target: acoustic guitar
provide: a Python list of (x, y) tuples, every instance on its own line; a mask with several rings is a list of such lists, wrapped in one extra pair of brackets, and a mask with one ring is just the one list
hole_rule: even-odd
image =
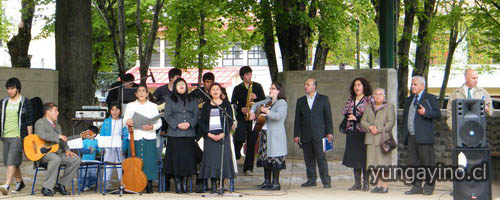
[(142, 171), (143, 163), (142, 159), (135, 157), (134, 135), (132, 126), (128, 126), (130, 139), (129, 146), (131, 156), (123, 161), (122, 166), (123, 170), (122, 183), (126, 189), (135, 192), (141, 192), (146, 188), (147, 184), (147, 178), (144, 172)]
[(257, 109), (256, 118), (256, 123), (254, 127), (253, 132), (257, 134), (261, 131), (263, 127), (266, 122), (267, 118), (267, 114), (266, 116), (265, 114), (260, 112), (261, 108), (263, 107), (270, 108), (272, 104), (272, 101), (269, 101), (269, 102), (264, 105), (263, 105)]
[[(59, 144), (47, 145), (47, 143), (36, 134), (30, 134), (24, 138), (23, 147), (25, 155), (29, 160), (33, 161), (37, 161), (39, 160), (48, 153), (54, 152), (54, 153), (58, 151), (59, 149)], [(89, 138), (96, 135), (96, 134), (89, 130), (83, 132), (78, 136), (74, 137), (70, 137), (73, 139), (78, 138), (76, 137)], [(71, 139), (69, 138), (68, 138), (69, 141)]]

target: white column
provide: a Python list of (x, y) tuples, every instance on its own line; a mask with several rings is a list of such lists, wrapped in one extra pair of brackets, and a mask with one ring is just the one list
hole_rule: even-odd
[(160, 39), (160, 67), (165, 67), (165, 41), (162, 37), (162, 39)]

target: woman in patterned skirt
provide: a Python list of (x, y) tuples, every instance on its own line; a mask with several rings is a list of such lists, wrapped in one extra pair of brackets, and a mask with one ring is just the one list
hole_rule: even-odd
[[(255, 103), (251, 109), (251, 120), (256, 118), (255, 112), (259, 109), (261, 113), (267, 116), (266, 122), (260, 134), (259, 155), (257, 162), (257, 167), (264, 167), (264, 183), (258, 186), (260, 189), (271, 190), (280, 190), (279, 175), (281, 170), (286, 168), (285, 157), (287, 154), (287, 146), (286, 133), (284, 125), (287, 113), (287, 103), (285, 97), (284, 89), (280, 83), (273, 83), (270, 88), (269, 97), (264, 100)], [(272, 184), (271, 181), (271, 172), (273, 177)], [(265, 107), (266, 104), (271, 106), (269, 107)]]

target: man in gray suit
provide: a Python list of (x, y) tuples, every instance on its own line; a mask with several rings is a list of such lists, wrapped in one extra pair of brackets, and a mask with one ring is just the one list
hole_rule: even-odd
[(303, 150), (305, 162), (307, 170), (308, 181), (301, 186), (306, 187), (316, 186), (316, 180), (317, 176), (316, 171), (316, 163), (318, 164), (319, 172), (324, 188), (331, 188), (331, 179), (328, 173), (328, 164), (323, 150), (322, 139), (326, 136), (330, 142), (333, 140), (333, 126), (331, 110), (328, 96), (323, 95), (316, 93), (317, 85), (316, 80), (310, 78), (306, 80), (304, 86), (306, 95), (297, 100), (294, 127), (294, 142), (300, 145)]
[[(47, 163), (47, 170), (45, 179), (41, 191), (44, 196), (54, 196), (54, 191), (65, 195), (69, 194), (64, 187), (72, 182), (71, 181), (75, 176), (80, 164), (80, 158), (75, 153), (71, 152), (67, 144), (67, 137), (62, 134), (61, 126), (56, 122), (59, 114), (57, 106), (53, 103), (46, 103), (44, 106), (44, 117), (38, 120), (35, 124), (35, 133), (39, 135), (39, 137), (45, 141), (47, 145), (59, 144), (60, 148), (56, 153), (48, 153), (39, 161), (42, 163)], [(58, 170), (61, 164), (65, 165), (64, 173), (60, 178), (57, 185), (56, 182)]]

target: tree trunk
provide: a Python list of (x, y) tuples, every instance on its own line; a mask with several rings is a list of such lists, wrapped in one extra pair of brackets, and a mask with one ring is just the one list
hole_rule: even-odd
[(183, 37), (182, 31), (183, 33), (182, 29), (183, 27), (182, 20), (179, 20), (178, 26), (176, 30), (177, 33), (175, 34), (177, 35), (175, 43), (174, 61), (174, 67), (179, 68), (180, 68), (180, 63), (179, 65), (180, 60), (180, 56), (182, 44), (182, 35)]
[(82, 105), (88, 105), (92, 103), (94, 98), (95, 87), (92, 83), (92, 34), (91, 11), (91, 0), (56, 0), (56, 7), (55, 35), (56, 43), (56, 68), (59, 73), (59, 111), (60, 115), (58, 120), (62, 127), (63, 133), (67, 135), (71, 132), (72, 123), (71, 118), (74, 117), (74, 110), (81, 108)]
[(424, 0), (424, 12), (416, 16), (419, 21), (418, 42), (416, 52), (415, 65), (415, 69), (413, 72), (413, 76), (418, 75), (425, 77), (427, 79), (427, 75), (430, 62), (430, 58), (432, 38), (432, 33), (429, 26), (432, 19), (434, 15), (434, 11), (436, 3), (436, 0)]
[(275, 49), (274, 44), (274, 33), (273, 24), (272, 13), (269, 0), (262, 0), (260, 3), (262, 8), (261, 13), (261, 17), (263, 21), (262, 24), (261, 30), (264, 36), (263, 41), (264, 45), (263, 48), (266, 54), (266, 58), (268, 63), (269, 70), (272, 82), (278, 82), (278, 68)]
[(320, 33), (317, 46), (316, 45), (316, 49), (315, 56), (313, 66), (313, 70), (325, 70), (326, 61), (328, 53), (330, 48), (322, 45), (323, 41), (323, 36), (320, 31)]
[(445, 73), (440, 91), (439, 98), (439, 103), (440, 107), (442, 107), (444, 102), (444, 98), (448, 82), (454, 55), (456, 48), (458, 44), (456, 40), (458, 34), (456, 29), (452, 28), (449, 38), (448, 53), (446, 61)]
[[(460, 33), (458, 24), (461, 19), (460, 17), (454, 19), (452, 26), (450, 28), (449, 42), (448, 49), (448, 55), (447, 55), (445, 71), (442, 84), (440, 91), (439, 98), (439, 103), (440, 107), (443, 107), (445, 94), (453, 61), (453, 57), (456, 49), (458, 45), (462, 42), (465, 37), (467, 33), (467, 28), (458, 40), (459, 31)], [(460, 1), (458, 5), (456, 5), (456, 1), (453, 1), (452, 7), (452, 11), (456, 9), (461, 9), (462, 5), (463, 5), (464, 1)]]
[(136, 15), (136, 26), (138, 38), (139, 55), (140, 67), (139, 72), (140, 70), (140, 83), (145, 85), (148, 75), (147, 75), (151, 59), (152, 52), (155, 42), (158, 29), (158, 21), (159, 15), (164, 4), (165, 0), (156, 0), (153, 13), (153, 17), (149, 31), (148, 35), (147, 35), (144, 50), (143, 47), (143, 42), (141, 14), (140, 3), (141, 5), (141, 0), (137, 0)]
[[(124, 0), (118, 0), (118, 19), (116, 18), (115, 13), (115, 9), (116, 1), (96, 0), (96, 9), (99, 13), (106, 23), (110, 32), (110, 35), (113, 47), (113, 51), (115, 55), (116, 62), (118, 67), (119, 77), (123, 79), (125, 72), (125, 66), (126, 62), (125, 53), (125, 45), (126, 47), (125, 34), (126, 29), (125, 25), (125, 21)], [(117, 22), (118, 24), (118, 31), (117, 28)]]
[(12, 67), (25, 67), (29, 68), (31, 66), (30, 61), (28, 54), (29, 46), (31, 39), (31, 31), (33, 18), (36, 4), (34, 0), (22, 0), (21, 18), (22, 18), (18, 28), (18, 34), (12, 38), (7, 44), (9, 52), (11, 59), (11, 63)]
[[(277, 22), (276, 26), (276, 30), (282, 56), (283, 68), (284, 71), (295, 70), (306, 70), (308, 58), (308, 50), (311, 32), (311, 30), (307, 22), (293, 23), (293, 19), (299, 17), (294, 15), (300, 15), (297, 13), (305, 13), (307, 7), (303, 1), (295, 0), (279, 0), (276, 4), (277, 8), (276, 19)], [(308, 16), (313, 19), (317, 10), (315, 0), (312, 0)]]
[(400, 40), (398, 44), (399, 67), (398, 68), (398, 89), (399, 87), (398, 93), (399, 107), (402, 108), (405, 104), (406, 99), (408, 94), (408, 84), (409, 62), (409, 54), (411, 42), (413, 31), (414, 18), (416, 13), (416, 8), (417, 4), (416, 0), (404, 0), (405, 8), (405, 15), (403, 32)]
[(200, 88), (201, 87), (202, 77), (204, 66), (203, 60), (204, 56), (203, 51), (203, 47), (204, 47), (206, 43), (205, 36), (205, 14), (202, 9), (202, 11), (200, 13), (200, 29), (198, 33), (199, 33), (199, 43), (198, 66), (198, 88)]

